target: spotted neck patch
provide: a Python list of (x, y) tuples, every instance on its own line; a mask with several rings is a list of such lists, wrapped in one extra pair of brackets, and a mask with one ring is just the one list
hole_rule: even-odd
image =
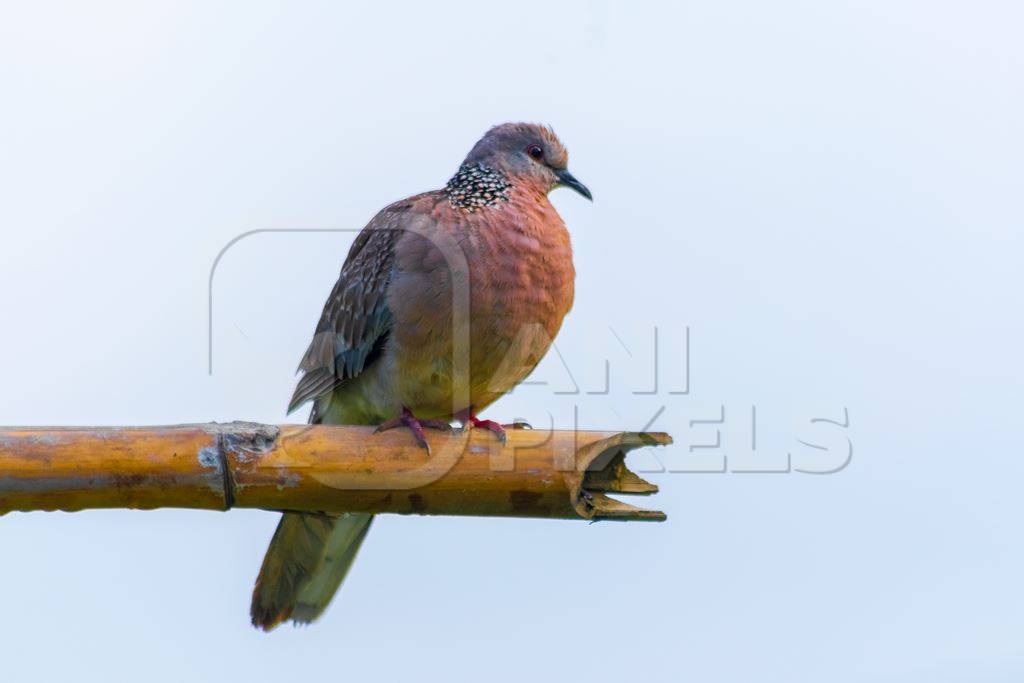
[(445, 188), (445, 192), (452, 206), (466, 209), (471, 212), (479, 208), (493, 205), (500, 201), (508, 201), (508, 194), (511, 184), (506, 176), (500, 172), (480, 164), (469, 164), (461, 166), (457, 173), (449, 180)]

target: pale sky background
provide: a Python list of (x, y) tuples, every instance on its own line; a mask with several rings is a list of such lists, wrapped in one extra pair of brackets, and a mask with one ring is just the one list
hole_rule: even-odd
[[(649, 502), (670, 515), (661, 525), (404, 517), (380, 518), (337, 602), (318, 624), (264, 635), (248, 627), (248, 594), (278, 516), (263, 512), (125, 511), (13, 514), (0, 518), (0, 670), (8, 681), (590, 680), (892, 682), (1024, 680), (1024, 551), (1021, 547), (1022, 225), (1024, 10), (1017, 2), (726, 1), (681, 3), (543, 2), (388, 3), (4, 2), (0, 7), (0, 307), (0, 422), (11, 424), (157, 424), (242, 419), (282, 423), (294, 371), (352, 237), (348, 232), (247, 237), (226, 254), (216, 277), (215, 372), (207, 374), (207, 281), (217, 251), (244, 231), (263, 228), (359, 228), (385, 203), (443, 184), (487, 126), (511, 119), (552, 124), (571, 150), (571, 170), (594, 191), (593, 205), (563, 189), (552, 196), (574, 235), (578, 301), (556, 344), (535, 380), (488, 411), (494, 418), (586, 426), (665, 429), (678, 444), (635, 463), (645, 469), (684, 468), (692, 446), (714, 440), (714, 427), (698, 423), (724, 413), (720, 450), (734, 462), (815, 456), (797, 440), (822, 443), (818, 417), (851, 422), (825, 435), (854, 445), (850, 465), (836, 474), (654, 473), (663, 492)], [(635, 396), (652, 385), (653, 329), (659, 330), (659, 393)], [(606, 359), (612, 368), (610, 393), (572, 395), (566, 366), (583, 392), (602, 388)], [(685, 384), (686, 329), (690, 330), (690, 394), (668, 394)], [(749, 453), (751, 407), (757, 408), (757, 453)]]

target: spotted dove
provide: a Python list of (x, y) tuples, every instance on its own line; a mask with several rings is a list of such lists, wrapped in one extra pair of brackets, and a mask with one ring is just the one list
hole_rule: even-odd
[[(504, 427), (476, 414), (524, 379), (548, 349), (573, 301), (574, 272), (569, 233), (546, 195), (557, 186), (570, 187), (590, 200), (590, 191), (567, 171), (567, 151), (550, 128), (531, 124), (502, 124), (487, 131), (443, 189), (420, 194), (387, 206), (357, 235), (324, 308), (311, 343), (300, 364), (301, 376), (288, 411), (312, 400), (311, 423), (405, 426), (423, 447), (423, 427), (448, 428), (453, 419), (466, 427), (485, 427), (504, 439)], [(368, 514), (328, 515), (285, 512), (271, 541), (254, 589), (251, 614), (254, 625), (269, 631), (282, 621), (311, 622), (323, 612), (348, 571), (373, 518)], [(468, 370), (460, 376), (453, 354), (453, 323), (461, 302), (468, 303)], [(460, 387), (454, 377), (466, 377)]]

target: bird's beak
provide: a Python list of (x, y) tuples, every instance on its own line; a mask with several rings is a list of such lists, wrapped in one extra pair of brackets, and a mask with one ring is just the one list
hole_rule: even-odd
[(555, 172), (558, 179), (558, 186), (563, 186), (573, 189), (587, 199), (592, 201), (592, 195), (587, 187), (565, 169)]

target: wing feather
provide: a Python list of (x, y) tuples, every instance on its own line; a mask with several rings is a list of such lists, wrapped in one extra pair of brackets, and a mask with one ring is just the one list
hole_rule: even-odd
[(388, 337), (393, 320), (386, 296), (394, 260), (394, 251), (400, 232), (398, 225), (409, 205), (393, 205), (384, 209), (360, 232), (351, 248), (335, 285), (327, 300), (313, 338), (299, 365), (299, 371), (303, 373), (289, 403), (289, 413), (306, 402), (329, 393), (344, 382), (356, 377), (375, 361)]

